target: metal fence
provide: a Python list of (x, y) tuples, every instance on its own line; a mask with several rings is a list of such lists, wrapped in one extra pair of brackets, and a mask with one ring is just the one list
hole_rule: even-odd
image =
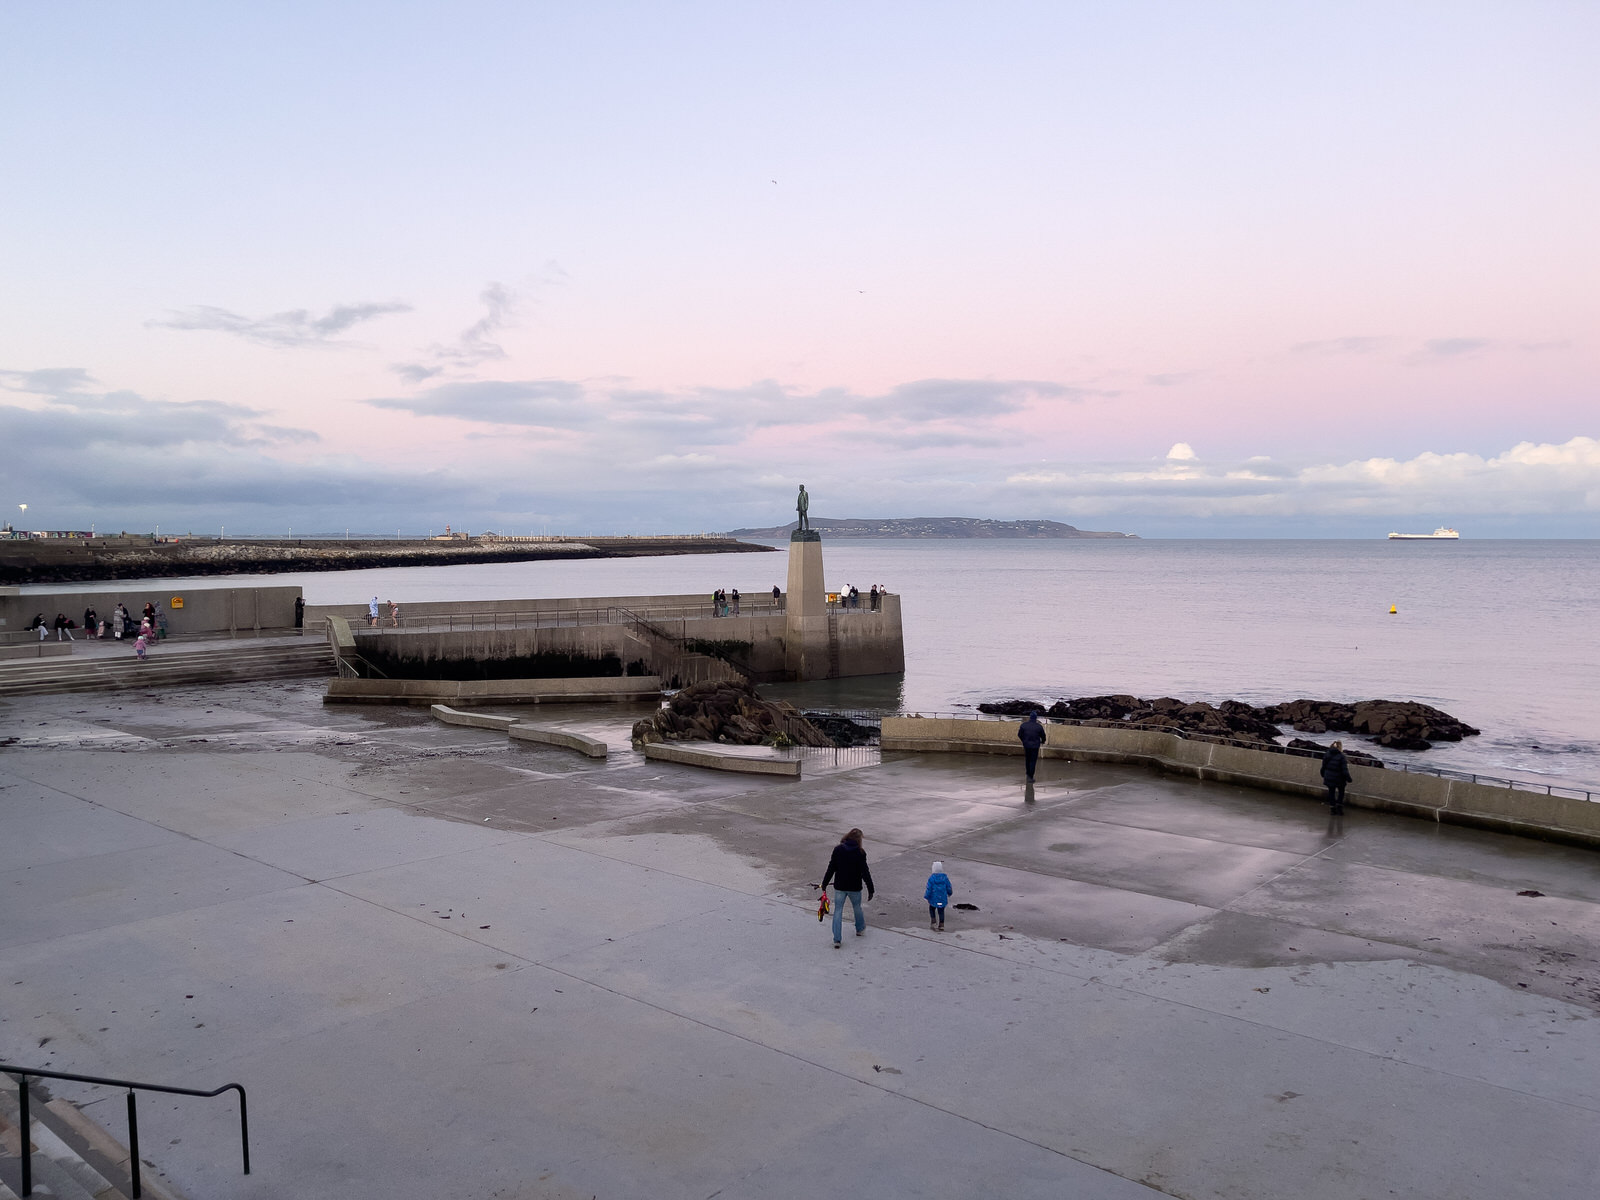
[[(1380, 759), (1386, 769), (1555, 796), (1600, 802), (1600, 793), (1575, 786), (1505, 778), (1452, 769), (1409, 764), (1386, 759)], [(1172, 734), (1183, 739), (1280, 754), (1320, 759), (1321, 752), (1299, 748), (1198, 733), (1175, 726), (1140, 724), (1123, 727)], [(937, 719), (978, 720), (1016, 724), (1020, 717), (976, 712), (901, 712), (888, 715), (923, 717)], [(1044, 724), (1097, 727), (1093, 721), (1040, 715)], [(1367, 757), (1379, 758), (1375, 753)]]

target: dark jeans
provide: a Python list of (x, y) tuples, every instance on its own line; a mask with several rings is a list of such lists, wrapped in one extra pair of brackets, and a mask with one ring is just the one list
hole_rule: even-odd
[(936, 920), (941, 926), (944, 922), (944, 910), (943, 906), (937, 906), (930, 904), (929, 907), (930, 917), (930, 921)]
[(1025, 758), (1025, 768), (1027, 777), (1031, 779), (1034, 776), (1040, 753), (1040, 747), (1030, 747), (1024, 746)]
[(1346, 784), (1342, 782), (1326, 782), (1328, 794), (1327, 802), (1331, 807), (1338, 808), (1344, 805)]

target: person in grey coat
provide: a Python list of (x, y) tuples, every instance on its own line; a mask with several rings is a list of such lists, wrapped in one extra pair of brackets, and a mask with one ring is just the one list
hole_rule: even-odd
[(1039, 713), (1035, 709), (1019, 727), (1018, 736), (1024, 748), (1026, 777), (1029, 782), (1033, 781), (1041, 747), (1048, 740), (1045, 729), (1039, 718)]
[(1322, 758), (1320, 773), (1328, 792), (1327, 801), (1334, 815), (1342, 814), (1346, 786), (1352, 779), (1348, 760), (1342, 749), (1342, 742), (1334, 741)]

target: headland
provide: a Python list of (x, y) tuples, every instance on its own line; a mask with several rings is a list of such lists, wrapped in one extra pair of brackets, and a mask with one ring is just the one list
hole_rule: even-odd
[[(809, 521), (809, 528), (832, 539), (850, 538), (871, 539), (1137, 539), (1139, 535), (1119, 532), (1081, 530), (1071, 525), (1051, 520), (1028, 520), (1006, 521), (965, 517), (942, 517), (839, 519), (817, 517)], [(786, 525), (764, 528), (747, 528), (730, 531), (727, 536), (733, 538), (775, 539), (788, 537), (797, 527), (794, 521)]]

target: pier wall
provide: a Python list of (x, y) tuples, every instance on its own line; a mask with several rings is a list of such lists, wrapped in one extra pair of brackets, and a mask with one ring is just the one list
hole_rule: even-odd
[[(0, 593), (0, 641), (16, 642), (36, 613), (43, 613), (48, 623), (60, 612), (81, 623), (85, 609), (92, 606), (102, 619), (109, 620), (116, 603), (120, 600), (138, 622), (145, 602), (155, 602), (166, 615), (169, 636), (205, 634), (227, 636), (251, 636), (265, 632), (282, 633), (294, 627), (294, 601), (302, 594), (299, 586), (196, 587), (145, 583), (137, 586), (108, 585), (104, 590), (48, 592)], [(83, 630), (73, 630), (74, 637), (83, 638)], [(182, 607), (175, 606), (174, 599), (182, 599)]]
[[(641, 658), (666, 679), (676, 675), (685, 683), (724, 677), (701, 661), (709, 656), (683, 653), (676, 643), (699, 641), (742, 643), (727, 654), (731, 662), (758, 682), (791, 678), (790, 623), (785, 597), (775, 602), (767, 592), (742, 600), (740, 614), (714, 617), (709, 595), (616, 596), (406, 603), (401, 606), (399, 626), (390, 623), (386, 602), (380, 598), (380, 621), (372, 627), (366, 604), (306, 607), (307, 633), (324, 634), (332, 617), (346, 622), (359, 649), (428, 660), (494, 659), (552, 652), (582, 654), (592, 657), (615, 654), (625, 663)], [(815, 619), (820, 644), (813, 657), (817, 663), (828, 663), (830, 629), (839, 676), (897, 673), (905, 670), (899, 595), (885, 595), (875, 613), (864, 596), (860, 609), (837, 608)]]
[[(1375, 768), (1352, 763), (1346, 802), (1351, 807), (1389, 811), (1439, 822), (1473, 826), (1600, 848), (1600, 803), (1419, 773)], [(1156, 730), (1050, 723), (1041, 757), (1144, 765), (1201, 778), (1320, 798), (1325, 795), (1316, 758), (1214, 743)], [(882, 726), (883, 750), (1022, 755), (1016, 722), (951, 718), (885, 717)]]

